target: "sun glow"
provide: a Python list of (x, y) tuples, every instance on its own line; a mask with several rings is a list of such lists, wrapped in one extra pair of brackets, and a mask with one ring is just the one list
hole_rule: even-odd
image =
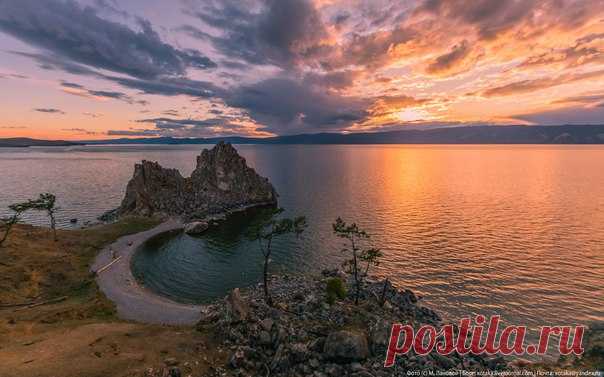
[(397, 112), (393, 114), (396, 119), (401, 121), (410, 122), (425, 120), (431, 118), (430, 114), (425, 111), (421, 109), (408, 108)]

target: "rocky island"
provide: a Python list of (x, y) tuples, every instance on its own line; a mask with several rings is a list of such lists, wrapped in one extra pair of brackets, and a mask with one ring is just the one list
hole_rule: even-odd
[(125, 196), (119, 208), (105, 215), (103, 219), (117, 218), (129, 215), (143, 216), (176, 217), (190, 223), (189, 230), (203, 230), (208, 219), (224, 216), (225, 214), (254, 207), (276, 205), (278, 196), (274, 188), (267, 178), (261, 176), (248, 166), (245, 159), (241, 157), (230, 143), (220, 142), (210, 150), (204, 149), (197, 159), (196, 167), (190, 177), (183, 177), (177, 169), (164, 168), (158, 163), (144, 160), (135, 166), (133, 177), (128, 183)]

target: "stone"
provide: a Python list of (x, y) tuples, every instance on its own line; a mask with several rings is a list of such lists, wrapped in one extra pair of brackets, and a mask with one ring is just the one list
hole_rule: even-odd
[(243, 300), (240, 293), (239, 288), (236, 288), (227, 296), (226, 301), (227, 315), (230, 321), (234, 323), (243, 321), (247, 319), (249, 311), (249, 307), (247, 303)]
[(331, 360), (343, 362), (359, 360), (365, 360), (369, 355), (369, 347), (365, 334), (344, 330), (341, 331), (333, 332), (329, 334), (325, 342), (324, 349), (325, 356)]
[(126, 188), (126, 193), (119, 208), (103, 216), (106, 219), (128, 215), (151, 216), (155, 215), (166, 216), (177, 216), (185, 219), (204, 218), (214, 214), (222, 214), (258, 206), (277, 205), (277, 193), (268, 179), (257, 174), (254, 169), (248, 167), (245, 159), (239, 155), (234, 147), (228, 143), (220, 142), (210, 150), (204, 149), (198, 158), (196, 167), (189, 178), (183, 177), (178, 170), (164, 168), (156, 162), (146, 161), (135, 165), (134, 173)]
[(271, 331), (272, 327), (273, 327), (274, 321), (273, 320), (269, 318), (264, 318), (260, 323), (261, 327), (266, 331)]
[(180, 363), (178, 361), (176, 358), (172, 357), (169, 357), (164, 360), (164, 364), (169, 367), (176, 366)]
[(264, 346), (268, 346), (272, 344), (271, 335), (266, 331), (261, 331), (258, 336), (259, 343)]
[(209, 227), (209, 226), (208, 222), (204, 221), (195, 221), (190, 223), (189, 223), (184, 226), (184, 232), (189, 235), (199, 235), (205, 232)]

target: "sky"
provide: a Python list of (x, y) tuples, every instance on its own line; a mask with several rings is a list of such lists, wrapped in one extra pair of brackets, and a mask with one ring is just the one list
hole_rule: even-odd
[(511, 124), (604, 124), (604, 0), (231, 0), (0, 0), (0, 137), (26, 137), (75, 140), (146, 136), (201, 137), (241, 135), (258, 137), (319, 132), (367, 132), (427, 127)]

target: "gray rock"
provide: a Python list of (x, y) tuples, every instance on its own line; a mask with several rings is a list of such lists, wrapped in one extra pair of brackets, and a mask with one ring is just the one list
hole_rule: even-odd
[(271, 335), (266, 331), (261, 331), (259, 334), (259, 343), (264, 346), (268, 346), (271, 345), (272, 341), (271, 340)]
[(126, 194), (119, 208), (113, 211), (117, 217), (128, 215), (150, 216), (157, 215), (180, 216), (186, 218), (202, 218), (214, 214), (240, 210), (255, 206), (277, 204), (277, 194), (268, 179), (260, 176), (251, 168), (247, 166), (245, 159), (238, 154), (234, 147), (227, 143), (220, 142), (210, 150), (205, 149), (197, 159), (197, 165), (190, 178), (183, 177), (178, 170), (162, 168), (157, 162), (143, 161), (135, 166), (134, 174), (127, 186)]
[(350, 331), (343, 330), (330, 333), (325, 342), (324, 349), (324, 353), (326, 357), (335, 361), (345, 362), (355, 360), (365, 360), (369, 355), (369, 349), (366, 335)]
[(249, 307), (247, 303), (243, 300), (240, 294), (239, 288), (235, 288), (226, 298), (226, 303), (227, 315), (230, 321), (234, 323), (243, 321), (247, 319), (249, 311)]
[(271, 331), (271, 330), (273, 326), (274, 322), (272, 319), (268, 318), (264, 319), (260, 322), (261, 327), (266, 331)]
[(205, 232), (209, 227), (209, 226), (208, 222), (204, 221), (197, 221), (186, 224), (184, 227), (184, 232), (189, 235), (199, 235)]

